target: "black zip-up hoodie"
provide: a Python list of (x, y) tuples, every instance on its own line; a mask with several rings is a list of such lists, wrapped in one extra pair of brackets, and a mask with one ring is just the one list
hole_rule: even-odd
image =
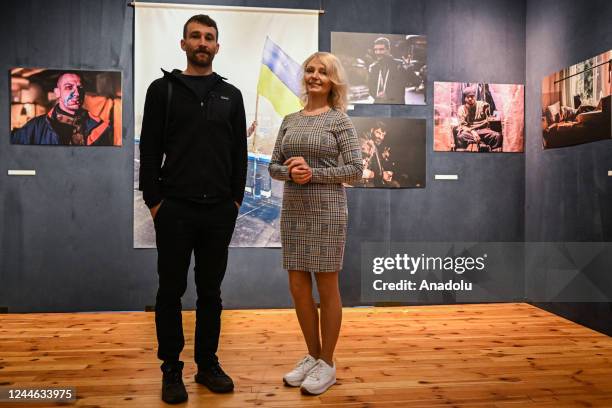
[[(230, 199), (242, 204), (246, 180), (247, 152), (245, 112), (241, 92), (214, 72), (216, 80), (207, 96), (202, 100), (186, 81), (181, 78), (179, 69), (169, 72), (163, 70), (164, 76), (152, 82), (147, 91), (140, 140), (140, 163), (139, 186), (146, 204), (150, 208), (158, 204), (162, 199), (167, 197), (214, 201)], [(168, 114), (168, 124), (165, 123), (168, 97), (168, 81), (172, 81), (172, 91)]]

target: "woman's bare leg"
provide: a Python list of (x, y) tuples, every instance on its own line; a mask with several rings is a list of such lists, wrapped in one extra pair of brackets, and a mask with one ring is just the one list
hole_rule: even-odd
[(339, 335), (342, 319), (342, 306), (338, 282), (338, 272), (323, 272), (315, 274), (317, 285), (320, 298), (322, 347), (319, 358), (323, 360), (332, 367), (333, 365), (333, 356)]
[(289, 270), (289, 285), (297, 316), (309, 353), (313, 358), (318, 359), (321, 352), (321, 343), (319, 337), (319, 318), (317, 309), (312, 294), (312, 281), (310, 272), (298, 271), (293, 271)]

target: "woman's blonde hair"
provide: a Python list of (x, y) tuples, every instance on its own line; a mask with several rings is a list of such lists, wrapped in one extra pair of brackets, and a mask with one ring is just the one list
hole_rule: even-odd
[[(347, 107), (348, 99), (348, 84), (345, 72), (338, 58), (332, 54), (327, 52), (316, 52), (305, 60), (302, 66), (303, 71), (305, 72), (307, 66), (313, 59), (317, 58), (325, 66), (327, 74), (332, 84), (328, 98), (328, 102), (332, 108), (345, 112)], [(308, 104), (308, 94), (306, 90), (306, 83), (303, 75), (302, 80), (302, 94), (301, 98), (304, 105)]]

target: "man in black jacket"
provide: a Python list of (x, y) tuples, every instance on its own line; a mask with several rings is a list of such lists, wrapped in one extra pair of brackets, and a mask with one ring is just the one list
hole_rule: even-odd
[(181, 47), (187, 56), (187, 70), (175, 70), (154, 81), (147, 90), (140, 143), (140, 185), (146, 205), (150, 208), (156, 232), (159, 284), (156, 300), (155, 315), (158, 344), (158, 359), (163, 360), (162, 399), (169, 403), (180, 403), (188, 398), (182, 379), (183, 362), (178, 358), (184, 346), (181, 313), (181, 298), (187, 288), (187, 278), (192, 252), (195, 257), (195, 278), (197, 294), (195, 341), (195, 360), (199, 368), (195, 380), (215, 392), (231, 392), (234, 386), (230, 377), (221, 369), (216, 354), (218, 346), (222, 305), (220, 294), (220, 286), (226, 270), (228, 250), (245, 187), (247, 160), (245, 112), (241, 93), (212, 70), (212, 62), (219, 49), (217, 24), (210, 17), (196, 14), (185, 23)]
[(405, 104), (405, 90), (407, 83), (407, 71), (403, 61), (395, 58), (391, 55), (391, 44), (389, 39), (385, 37), (380, 37), (375, 40), (373, 49), (376, 61), (369, 66), (368, 71), (368, 85), (370, 94), (374, 99), (374, 103), (389, 104)]

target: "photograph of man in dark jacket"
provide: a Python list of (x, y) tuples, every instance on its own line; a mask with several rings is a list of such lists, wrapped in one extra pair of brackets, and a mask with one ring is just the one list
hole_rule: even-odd
[(370, 94), (374, 99), (375, 103), (405, 104), (405, 89), (407, 85), (408, 72), (403, 61), (392, 56), (390, 49), (391, 47), (389, 38), (381, 37), (374, 41), (373, 49), (376, 61), (369, 66), (368, 71), (368, 86)]
[(187, 57), (187, 69), (163, 72), (163, 76), (151, 83), (147, 91), (140, 141), (140, 189), (153, 218), (157, 243), (159, 285), (156, 299), (155, 314), (158, 345), (158, 357), (162, 362), (162, 400), (169, 403), (180, 403), (188, 398), (182, 379), (183, 362), (179, 359), (184, 343), (181, 315), (181, 298), (186, 289), (188, 273), (192, 252), (195, 258), (194, 268), (197, 297), (195, 335), (195, 361), (199, 370), (194, 380), (215, 392), (231, 392), (234, 387), (232, 380), (221, 368), (216, 354), (219, 340), (222, 305), (220, 287), (227, 266), (228, 248), (244, 193), (247, 163), (246, 119), (241, 92), (212, 70), (212, 63), (219, 49), (217, 24), (208, 15), (195, 15), (185, 22), (181, 47)]
[(82, 107), (85, 97), (81, 76), (73, 72), (65, 72), (58, 77), (54, 92), (57, 102), (48, 113), (33, 118), (20, 128), (14, 129), (11, 134), (11, 144), (51, 145), (82, 145), (86, 146), (101, 145), (113, 145), (113, 128), (111, 124), (92, 114)]

